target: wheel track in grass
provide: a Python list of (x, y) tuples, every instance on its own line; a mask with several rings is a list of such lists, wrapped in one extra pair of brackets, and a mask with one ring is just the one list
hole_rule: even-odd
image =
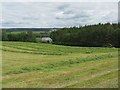
[[(112, 66), (116, 66), (114, 65), (105, 67), (107, 64), (110, 64), (114, 62), (112, 58), (112, 62), (106, 63), (108, 62), (104, 63), (103, 64), (104, 60), (103, 62), (102, 60), (102, 63), (98, 63), (101, 62), (101, 61), (97, 61), (97, 63), (95, 67), (94, 66), (90, 66), (90, 68), (88, 68), (84, 67), (76, 70), (75, 68), (76, 67), (78, 66), (70, 67), (69, 69), (73, 68), (75, 69), (75, 70), (71, 71), (70, 69), (69, 73), (67, 69), (66, 73), (62, 72), (57, 74), (57, 75), (53, 73), (50, 74), (52, 75), (47, 75), (47, 76), (40, 79), (40, 78), (31, 79), (29, 80), (28, 78), (28, 81), (24, 81), (29, 84), (30, 83), (36, 84), (33, 82), (37, 82), (35, 81), (39, 82), (39, 81), (43, 83), (45, 83), (43, 84), (49, 87), (56, 87), (58, 88), (58, 87), (60, 88), (75, 84), (76, 83), (78, 83), (80, 79), (80, 83), (81, 82), (85, 80), (87, 80), (96, 76), (100, 76), (99, 75), (108, 73), (112, 71), (116, 71), (116, 67), (115, 68)], [(92, 68), (97, 68), (97, 71), (93, 73), (91, 73)], [(77, 78), (75, 80), (74, 75), (79, 75), (79, 77), (75, 77)], [(70, 80), (66, 80), (66, 78), (70, 78), (71, 76), (70, 82), (67, 82)], [(19, 75), (25, 74), (23, 73), (21, 74), (19, 74), (18, 76), (20, 79)], [(81, 75), (80, 73), (84, 72), (82, 73), (85, 73)], [(16, 83), (19, 84), (23, 82), (21, 82)], [(51, 83), (50, 86), (49, 86), (49, 82)], [(91, 77), (86, 77), (88, 76), (93, 76)], [(92, 65), (92, 62), (88, 62), (91, 63)], [(87, 61), (86, 63), (88, 63)], [(83, 65), (85, 65), (84, 63)], [(39, 87), (38, 85), (37, 87)], [(55, 82), (52, 82), (53, 81)]]
[(77, 87), (81, 88), (79, 87), (86, 88), (90, 88), (95, 86), (97, 84), (102, 82), (100, 81), (102, 81), (114, 78), (119, 74), (117, 74), (118, 72), (118, 68), (117, 70), (108, 71), (108, 72), (103, 74), (99, 74), (96, 76), (91, 77), (93, 78), (87, 79), (81, 82), (77, 82), (73, 84), (66, 86), (66, 88), (71, 88)]
[(106, 87), (113, 88), (118, 88), (118, 77), (114, 77), (111, 79), (105, 80), (101, 82), (96, 84), (96, 85), (93, 86), (93, 88), (99, 88), (97, 87), (102, 88)]
[[(90, 72), (92, 72), (91, 68), (85, 70), (85, 68), (83, 69), (79, 71), (80, 70), (75, 70), (72, 72), (73, 71), (69, 72), (65, 71), (68, 72), (64, 74), (64, 73), (60, 75), (56, 76), (54, 76), (51, 78), (49, 77), (45, 79), (41, 80), (41, 82), (43, 82), (47, 85), (45, 86), (49, 86), (49, 88), (53, 87), (60, 88), (65, 88), (66, 85), (70, 85), (77, 82), (87, 80), (89, 80), (87, 79), (92, 77), (93, 78), (94, 77), (108, 73), (108, 71), (109, 69), (109, 72), (112, 71), (116, 71), (116, 68), (110, 68), (108, 69), (103, 71), (101, 69), (93, 73)], [(97, 68), (101, 68), (102, 65), (98, 65), (100, 66), (97, 66)], [(83, 72), (85, 74), (79, 74)], [(102, 69), (104, 69), (103, 67)], [(33, 80), (32, 82), (34, 82)], [(49, 84), (50, 82), (50, 86)], [(53, 81), (55, 82), (52, 82)]]

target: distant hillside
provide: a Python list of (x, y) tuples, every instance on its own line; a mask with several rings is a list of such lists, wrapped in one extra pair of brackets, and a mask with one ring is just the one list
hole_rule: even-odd
[(49, 31), (53, 29), (57, 29), (55, 28), (2, 28), (9, 32), (13, 32), (26, 31)]

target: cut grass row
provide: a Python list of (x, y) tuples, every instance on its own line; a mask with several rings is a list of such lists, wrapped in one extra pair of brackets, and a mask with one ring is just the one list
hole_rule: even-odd
[[(89, 88), (93, 87), (100, 88), (98, 87), (105, 88), (117, 88), (118, 86), (118, 72), (117, 74), (118, 68), (118, 64), (117, 60), (118, 56), (118, 49), (114, 48), (103, 48), (97, 47), (99, 48), (90, 47), (92, 48), (86, 47), (75, 47), (56, 45), (37, 43), (17, 42), (16, 42), (3, 42), (3, 49), (7, 49), (3, 51), (3, 88), (56, 88)], [(58, 53), (62, 53), (61, 55), (57, 55)], [(42, 54), (45, 52), (47, 54)], [(33, 53), (28, 53), (31, 52)]]
[(4, 73), (8, 75), (9, 74), (14, 74), (25, 73), (33, 71), (39, 71), (37, 70), (42, 71), (47, 71), (47, 72), (52, 70), (52, 71), (57, 69), (58, 70), (63, 67), (66, 66), (71, 67), (71, 66), (86, 62), (94, 61), (99, 60), (104, 60), (108, 58), (116, 57), (116, 54), (113, 55), (109, 54), (103, 54), (105, 55), (100, 56), (102, 55), (95, 55), (91, 57), (92, 56), (89, 56), (85, 58), (78, 58), (71, 60), (73, 59), (70, 59), (66, 60), (53, 63), (44, 64), (40, 65), (42, 64), (33, 65), (35, 66), (31, 65), (20, 68), (15, 68), (17, 69), (6, 73)]
[[(117, 50), (116, 48), (110, 48), (112, 49), (108, 48), (98, 48), (100, 47), (95, 48), (91, 47), (92, 48), (86, 47), (81, 47), (83, 48), (79, 47), (75, 47), (65, 46), (54, 45), (48, 44), (36, 43), (32, 43), (16, 42), (3, 42), (3, 50), (7, 51), (16, 52), (14, 51), (18, 52), (27, 53), (41, 54), (45, 55), (43, 54), (48, 55), (46, 54), (51, 55), (62, 55), (66, 54), (64, 55), (71, 53), (85, 53), (83, 54), (88, 53), (88, 54), (93, 53), (99, 53), (103, 52), (105, 53), (109, 51), (113, 52)], [(10, 47), (9, 49), (5, 49), (9, 47)], [(11, 48), (13, 49), (10, 49)]]
[[(115, 60), (117, 59), (115, 58), (110, 58), (112, 59), (107, 59), (111, 61), (109, 62), (105, 60), (99, 61), (88, 62), (82, 63), (73, 67), (71, 67), (63, 66), (65, 67), (56, 71), (49, 72), (35, 71), (26, 73), (22, 73), (15, 75), (17, 74), (8, 75), (4, 76), (4, 80), (3, 84), (9, 87), (9, 86), (12, 87), (46, 87), (44, 88), (49, 87), (65, 87), (70, 86), (75, 84), (80, 83), (87, 80), (93, 79), (97, 77), (108, 73), (109, 75), (109, 73), (117, 70), (117, 64)], [(115, 73), (115, 78), (117, 78), (117, 73)], [(77, 87), (84, 87), (83, 86), (78, 86), (80, 85), (76, 86)], [(100, 83), (105, 81), (104, 80), (100, 82)], [(85, 86), (87, 87), (87, 83)], [(106, 79), (105, 77), (104, 79)], [(95, 82), (94, 84), (96, 84)], [(91, 87), (93, 87), (92, 85)], [(30, 86), (31, 85), (33, 86)]]

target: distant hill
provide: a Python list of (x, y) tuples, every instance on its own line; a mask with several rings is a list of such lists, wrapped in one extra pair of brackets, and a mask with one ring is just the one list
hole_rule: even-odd
[(2, 28), (9, 32), (13, 32), (26, 31), (49, 31), (53, 29), (57, 29), (55, 28)]

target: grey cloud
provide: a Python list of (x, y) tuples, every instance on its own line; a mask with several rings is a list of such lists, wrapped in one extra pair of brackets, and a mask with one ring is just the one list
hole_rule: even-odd
[[(86, 12), (86, 10), (82, 10), (81, 8), (75, 8), (75, 6), (71, 4), (67, 5), (69, 4), (63, 4), (59, 6), (58, 9), (59, 12), (57, 13), (62, 12), (61, 15), (56, 15), (56, 19), (61, 20), (59, 19), (65, 20), (69, 19), (73, 19), (76, 20), (74, 19), (85, 18), (89, 18), (90, 17), (89, 13)], [(76, 3), (75, 2), (75, 4), (76, 4)]]
[(63, 17), (57, 16), (56, 15), (56, 19), (65, 19), (63, 20), (70, 19), (75, 19), (73, 20), (78, 19), (85, 19), (85, 18), (89, 19), (90, 17), (89, 13), (88, 13), (85, 11), (78, 11), (80, 12), (75, 11), (73, 12), (68, 12), (70, 13), (63, 12)]
[(70, 5), (68, 4), (62, 3), (61, 5), (56, 8), (59, 10), (64, 10), (68, 8), (69, 8)]

